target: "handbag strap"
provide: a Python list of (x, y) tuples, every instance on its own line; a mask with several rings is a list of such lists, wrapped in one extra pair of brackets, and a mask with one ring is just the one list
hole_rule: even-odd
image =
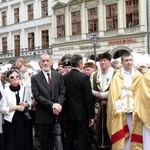
[(26, 89), (26, 85), (24, 88), (23, 94), (23, 98), (21, 99), (23, 99), (22, 102), (24, 102)]

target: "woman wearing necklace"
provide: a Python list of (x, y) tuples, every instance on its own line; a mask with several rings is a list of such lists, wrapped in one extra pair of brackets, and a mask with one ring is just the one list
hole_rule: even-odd
[(18, 84), (20, 83), (20, 76), (18, 71), (13, 69), (12, 69), (7, 72), (6, 77), (7, 78), (9, 83), (10, 83), (10, 86), (6, 87), (6, 89), (4, 89), (4, 95), (1, 100), (0, 105), (0, 110), (4, 115), (4, 128), (3, 132), (4, 138), (4, 150), (32, 150), (32, 124), (26, 120), (23, 112), (26, 107), (28, 107), (30, 108), (32, 102), (31, 97), (31, 93), (29, 87), (26, 87), (26, 88), (22, 85)]

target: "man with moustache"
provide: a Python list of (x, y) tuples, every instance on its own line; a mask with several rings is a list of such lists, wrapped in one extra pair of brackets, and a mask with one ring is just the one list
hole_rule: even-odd
[(61, 74), (60, 75), (57, 71), (51, 70), (52, 63), (52, 59), (50, 55), (48, 54), (42, 54), (39, 59), (40, 59), (39, 64), (42, 70), (31, 78), (31, 84), (33, 96), (36, 102), (37, 101), (35, 122), (37, 123), (39, 133), (40, 149), (43, 150), (49, 150), (49, 142), (50, 144), (50, 149), (53, 150), (54, 144), (54, 132), (55, 116), (60, 114), (59, 113), (62, 111), (62, 107), (65, 99), (65, 90), (64, 81)]
[(95, 135), (96, 133), (95, 138), (97, 142), (97, 145), (100, 150), (109, 150), (111, 146), (110, 143), (110, 139), (107, 131), (106, 124), (106, 119), (107, 117), (106, 112), (108, 93), (109, 87), (114, 74), (115, 74), (115, 72), (114, 68), (111, 67), (111, 59), (112, 57), (110, 53), (106, 52), (98, 55), (98, 58), (100, 66), (99, 70), (95, 72), (92, 76), (92, 84), (93, 89), (92, 92), (96, 99), (95, 104), (95, 123), (94, 125)]

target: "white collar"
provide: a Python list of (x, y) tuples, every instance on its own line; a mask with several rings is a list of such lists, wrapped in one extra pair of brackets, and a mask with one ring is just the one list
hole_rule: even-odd
[(49, 73), (51, 77), (51, 70), (50, 70), (47, 72), (46, 72), (42, 70), (42, 73), (43, 71), (44, 75), (47, 75)]
[(124, 77), (125, 73), (126, 75), (130, 75), (134, 76), (135, 75), (134, 68), (134, 67), (131, 68), (133, 69), (129, 71), (125, 71), (123, 67), (122, 70), (122, 74)]

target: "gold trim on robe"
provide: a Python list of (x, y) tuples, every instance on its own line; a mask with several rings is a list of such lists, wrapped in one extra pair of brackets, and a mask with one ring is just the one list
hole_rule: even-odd
[[(125, 146), (125, 144), (127, 140), (131, 136), (131, 145), (130, 150), (134, 150), (136, 149), (141, 150), (143, 149), (142, 138), (142, 123), (140, 119), (139, 120), (139, 116), (136, 111), (132, 113), (133, 118), (132, 127), (132, 134), (130, 135), (126, 117), (126, 113), (124, 112), (117, 113), (116, 108), (114, 103), (119, 99), (120, 99), (120, 96), (123, 85), (123, 81), (122, 70), (119, 70), (114, 76), (114, 78), (112, 79), (109, 91), (107, 105), (107, 127), (110, 138), (111, 138), (112, 150), (122, 150)], [(137, 97), (136, 94), (138, 93), (141, 82), (141, 78), (142, 76), (139, 72), (138, 70), (134, 69), (134, 75), (132, 78), (132, 92), (134, 99), (135, 97), (134, 102), (135, 108), (136, 110), (137, 105), (136, 101), (139, 101), (140, 97)]]
[(148, 72), (144, 74), (142, 80), (141, 85), (139, 89), (139, 91), (137, 95), (137, 97), (140, 97), (140, 99), (137, 99), (136, 104), (137, 108), (136, 106), (136, 110), (140, 118), (147, 128), (150, 130), (150, 120), (149, 122), (150, 116), (150, 70), (148, 70)]

